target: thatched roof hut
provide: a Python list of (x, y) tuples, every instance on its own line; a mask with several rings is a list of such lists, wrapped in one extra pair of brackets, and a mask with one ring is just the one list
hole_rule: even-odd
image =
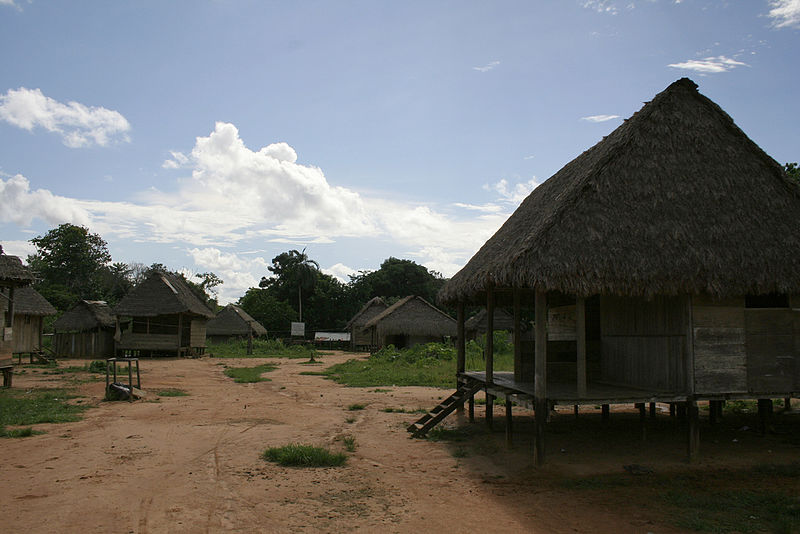
[(33, 273), (26, 267), (22, 263), (18, 257), (6, 255), (2, 253), (2, 249), (0, 247), (0, 287), (27, 285), (35, 281)]
[(446, 337), (452, 337), (456, 335), (456, 325), (455, 320), (419, 296), (407, 296), (375, 316), (365, 324), (364, 329), (371, 332), (373, 339), (378, 341), (372, 345), (384, 346), (392, 344), (399, 348), (412, 346), (421, 343), (433, 341), (441, 341)]
[[(465, 328), (468, 339), (473, 339), (478, 335), (484, 335), (487, 331), (487, 313), (485, 309), (481, 309), (480, 311), (465, 321)], [(498, 330), (513, 331), (514, 327), (514, 321), (512, 315), (502, 309), (495, 310), (493, 322), (493, 330)]]
[[(788, 177), (781, 166), (748, 138), (719, 106), (698, 92), (694, 82), (684, 78), (670, 85), (614, 131), (535, 189), (495, 234), (439, 292), (439, 301), (457, 304), (461, 327), (466, 303), (484, 303), (489, 314), (499, 305), (513, 305), (516, 323), (527, 309), (535, 314), (533, 337), (515, 336), (515, 373), (494, 373), (492, 347), (486, 342), (486, 372), (464, 371), (464, 346), (458, 345), (458, 381), (484, 384), (487, 394), (512, 391), (530, 399), (538, 414), (554, 404), (597, 404), (663, 402), (684, 402), (690, 415), (689, 456), (697, 451), (697, 400), (752, 399), (771, 404), (770, 398), (800, 395), (800, 301), (800, 185)], [(537, 461), (543, 461), (545, 417), (536, 417)], [(487, 403), (487, 420), (491, 421), (491, 403)], [(557, 318), (558, 329), (548, 323)]]
[(262, 336), (267, 336), (267, 329), (257, 321), (240, 307), (233, 304), (229, 304), (217, 313), (217, 315), (208, 321), (206, 327), (206, 333), (208, 338), (214, 341), (223, 341), (232, 338), (247, 338), (252, 334), (253, 337)]
[[(30, 286), (23, 286), (16, 290), (14, 296), (14, 308), (15, 314), (41, 317), (55, 315), (57, 311), (40, 293)], [(0, 303), (0, 308), (7, 310), (8, 303), (3, 299)]]
[(364, 330), (365, 325), (376, 316), (388, 308), (388, 306), (382, 298), (378, 297), (374, 297), (365, 304), (350, 320), (345, 326), (345, 330), (351, 332), (351, 344), (353, 349), (371, 347), (372, 341), (369, 330)]
[(53, 350), (58, 357), (86, 358), (108, 358), (114, 356), (114, 338), (116, 319), (109, 305), (104, 301), (94, 301), (82, 300), (56, 320), (53, 325), (54, 334)]
[(0, 298), (5, 304), (2, 315), (2, 321), (0, 333), (0, 369), (3, 375), (3, 384), (11, 387), (12, 379), (13, 359), (12, 355), (14, 350), (13, 333), (15, 309), (15, 294), (20, 287), (30, 285), (35, 279), (33, 273), (26, 267), (22, 263), (18, 257), (5, 255), (0, 246)]
[(586, 296), (594, 294), (638, 295), (703, 293), (721, 297), (734, 295), (800, 292), (800, 235), (797, 216), (800, 211), (800, 186), (785, 175), (782, 167), (749, 139), (720, 107), (699, 92), (692, 81), (686, 78), (676, 81), (604, 139), (558, 171), (529, 195), (500, 229), (442, 289), (438, 298), (445, 302), (484, 300), (486, 286), (532, 288)]
[[(16, 289), (13, 298), (14, 302), (13, 337), (13, 355), (30, 354), (39, 352), (42, 348), (43, 324), (43, 318), (57, 313), (56, 309), (39, 293), (32, 286), (24, 286)], [(8, 300), (0, 298), (0, 307), (5, 313), (8, 309)]]
[(113, 310), (121, 327), (123, 317), (130, 318), (118, 336), (117, 350), (132, 354), (203, 354), (205, 347), (207, 319), (213, 316), (213, 312), (197, 297), (180, 277), (172, 273), (154, 272), (125, 296)]

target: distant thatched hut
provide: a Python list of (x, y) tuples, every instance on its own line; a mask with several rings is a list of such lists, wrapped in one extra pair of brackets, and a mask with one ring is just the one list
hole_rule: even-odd
[[(720, 399), (759, 399), (767, 415), (771, 397), (795, 397), (800, 390), (800, 186), (787, 177), (782, 167), (750, 140), (721, 108), (700, 93), (692, 80), (676, 81), (595, 146), (572, 161), (532, 192), (499, 230), (441, 290), (439, 300), (457, 305), (462, 326), (464, 304), (483, 303), (491, 317), (496, 305), (513, 306), (517, 324), (525, 307), (536, 311), (534, 342), (515, 336), (515, 373), (494, 373), (491, 351), (487, 350), (486, 372), (464, 372), (464, 348), (458, 344), (458, 378), (462, 383), (479, 381), (490, 395), (518, 394), (531, 400), (536, 409), (536, 460), (544, 460), (544, 420), (552, 404), (606, 404), (664, 402), (685, 404), (689, 415), (689, 455), (697, 451), (697, 400), (710, 400), (713, 414)], [(547, 311), (556, 307), (574, 320), (572, 350), (553, 350)], [(487, 404), (487, 420), (491, 421), (491, 404)]]
[(398, 348), (407, 348), (421, 343), (440, 342), (456, 335), (456, 323), (454, 319), (420, 297), (416, 296), (407, 296), (374, 317), (364, 325), (364, 329), (370, 332), (373, 346), (384, 347), (390, 344)]
[(54, 335), (53, 350), (57, 357), (84, 358), (108, 358), (113, 357), (115, 348), (114, 341), (115, 326), (116, 322), (110, 306), (105, 301), (92, 301), (82, 300), (53, 323)]
[(113, 310), (117, 318), (116, 351), (130, 354), (151, 355), (195, 355), (204, 353), (206, 343), (206, 321), (214, 315), (208, 308), (191, 290), (180, 277), (171, 273), (155, 272), (126, 295)]
[(232, 304), (230, 304), (225, 307), (214, 317), (209, 320), (206, 325), (206, 336), (209, 341), (218, 343), (227, 341), (233, 339), (246, 339), (251, 337), (267, 336), (267, 329), (257, 321), (240, 307)]
[(372, 346), (372, 338), (369, 330), (364, 330), (365, 325), (373, 318), (388, 307), (382, 298), (378, 297), (374, 297), (363, 306), (351, 319), (345, 327), (345, 330), (350, 332), (352, 350), (367, 349)]
[[(466, 340), (475, 340), (478, 336), (485, 335), (488, 329), (487, 320), (487, 314), (485, 308), (481, 310), (465, 322)], [(499, 309), (495, 312), (493, 330), (504, 330), (509, 332), (513, 331), (514, 325), (513, 316), (504, 310)]]
[(0, 334), (0, 371), (3, 375), (3, 386), (11, 386), (13, 369), (13, 354), (14, 346), (13, 337), (16, 295), (20, 288), (31, 284), (35, 279), (31, 271), (22, 264), (18, 257), (5, 255), (0, 246), (0, 299), (6, 304), (2, 308), (2, 322)]
[[(19, 287), (14, 296), (13, 347), (13, 354), (18, 355), (39, 353), (42, 349), (43, 323), (44, 317), (56, 314), (56, 309), (40, 294), (30, 286)], [(7, 309), (9, 303), (4, 298), (0, 304), (0, 308)]]

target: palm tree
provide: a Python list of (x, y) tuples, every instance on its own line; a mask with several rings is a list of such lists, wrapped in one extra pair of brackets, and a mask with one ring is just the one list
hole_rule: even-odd
[(303, 288), (312, 289), (316, 281), (319, 270), (319, 264), (315, 261), (310, 259), (305, 252), (305, 247), (301, 253), (296, 250), (291, 250), (289, 253), (292, 259), (295, 280), (298, 286), (299, 322), (302, 322), (302, 292)]

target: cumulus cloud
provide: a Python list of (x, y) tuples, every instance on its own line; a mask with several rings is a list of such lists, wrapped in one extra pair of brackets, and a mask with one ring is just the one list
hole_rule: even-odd
[(492, 70), (498, 66), (500, 65), (500, 61), (491, 61), (491, 62), (483, 66), (476, 66), (472, 67), (474, 71), (475, 70), (481, 72), (487, 72)]
[(498, 193), (502, 201), (512, 204), (517, 205), (523, 201), (539, 184), (535, 178), (526, 182), (522, 182), (511, 185), (506, 179), (502, 179), (494, 184), (488, 184), (484, 185), (484, 190), (491, 191)]
[(263, 257), (245, 258), (238, 254), (222, 251), (214, 246), (204, 248), (192, 248), (187, 251), (195, 263), (201, 270), (214, 272), (224, 283), (216, 288), (220, 301), (227, 303), (237, 299), (245, 293), (250, 287), (257, 287), (261, 276), (268, 275), (267, 264)]
[(613, 1), (606, 0), (586, 0), (582, 3), (582, 7), (596, 11), (599, 13), (604, 13), (614, 15), (618, 14), (619, 10)]
[(40, 89), (27, 89), (23, 87), (16, 90), (11, 89), (4, 95), (0, 95), (0, 119), (20, 128), (31, 131), (38, 126), (48, 131), (60, 134), (65, 145), (73, 148), (86, 147), (94, 145), (105, 146), (116, 140), (129, 141), (127, 133), (130, 129), (129, 123), (119, 112), (100, 107), (88, 107), (77, 102), (70, 102), (64, 104), (44, 95)]
[(619, 118), (619, 115), (615, 115), (599, 114), (601, 115), (596, 115), (581, 117), (581, 120), (589, 122), (599, 123), (608, 121)]
[(88, 225), (91, 219), (88, 211), (79, 206), (79, 202), (69, 198), (53, 195), (50, 191), (41, 189), (31, 191), (28, 179), (22, 175), (18, 174), (5, 180), (0, 177), (0, 221), (11, 222), (23, 226), (29, 226), (34, 218), (39, 218), (53, 224), (68, 222), (78, 225)]
[(353, 268), (347, 266), (341, 263), (336, 263), (330, 267), (321, 269), (322, 272), (336, 278), (340, 281), (347, 284), (350, 280), (348, 275), (353, 275), (357, 274), (357, 270)]
[(668, 66), (674, 68), (696, 71), (703, 74), (712, 73), (720, 73), (729, 71), (741, 66), (750, 66), (745, 63), (725, 56), (717, 56), (715, 57), (709, 57), (702, 59), (687, 60), (683, 62), (670, 64)]
[(772, 19), (774, 28), (800, 28), (800, 0), (772, 0), (770, 3), (771, 8), (768, 15)]
[(36, 253), (36, 247), (28, 241), (10, 240), (2, 240), (0, 243), (3, 249), (4, 254), (18, 257), (25, 263), (27, 256)]

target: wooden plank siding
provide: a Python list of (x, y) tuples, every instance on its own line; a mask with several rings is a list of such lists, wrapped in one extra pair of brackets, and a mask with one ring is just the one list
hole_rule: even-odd
[(35, 352), (41, 349), (40, 343), (42, 324), (42, 317), (16, 313), (14, 316), (13, 323), (13, 350), (14, 354), (23, 353)]
[(113, 357), (115, 348), (113, 335), (113, 331), (107, 330), (94, 331), (74, 332), (59, 332), (54, 335), (53, 346), (54, 353), (59, 357), (80, 358), (108, 358)]
[(749, 391), (760, 393), (792, 391), (795, 385), (796, 375), (796, 360), (794, 328), (796, 312), (789, 308), (781, 309), (766, 308), (762, 309), (745, 309), (745, 342), (747, 358), (747, 387)]
[(745, 297), (717, 300), (704, 296), (694, 296), (692, 310), (695, 365), (695, 392), (700, 395), (709, 395), (729, 393), (741, 393), (747, 391), (747, 353), (745, 343)]
[(190, 347), (195, 348), (206, 348), (206, 324), (207, 320), (204, 318), (192, 318), (191, 320)]
[(607, 382), (660, 391), (683, 391), (686, 387), (686, 346), (686, 297), (656, 296), (650, 299), (632, 297), (602, 296), (600, 300), (601, 316), (601, 348), (602, 352), (601, 371), (602, 379)]

